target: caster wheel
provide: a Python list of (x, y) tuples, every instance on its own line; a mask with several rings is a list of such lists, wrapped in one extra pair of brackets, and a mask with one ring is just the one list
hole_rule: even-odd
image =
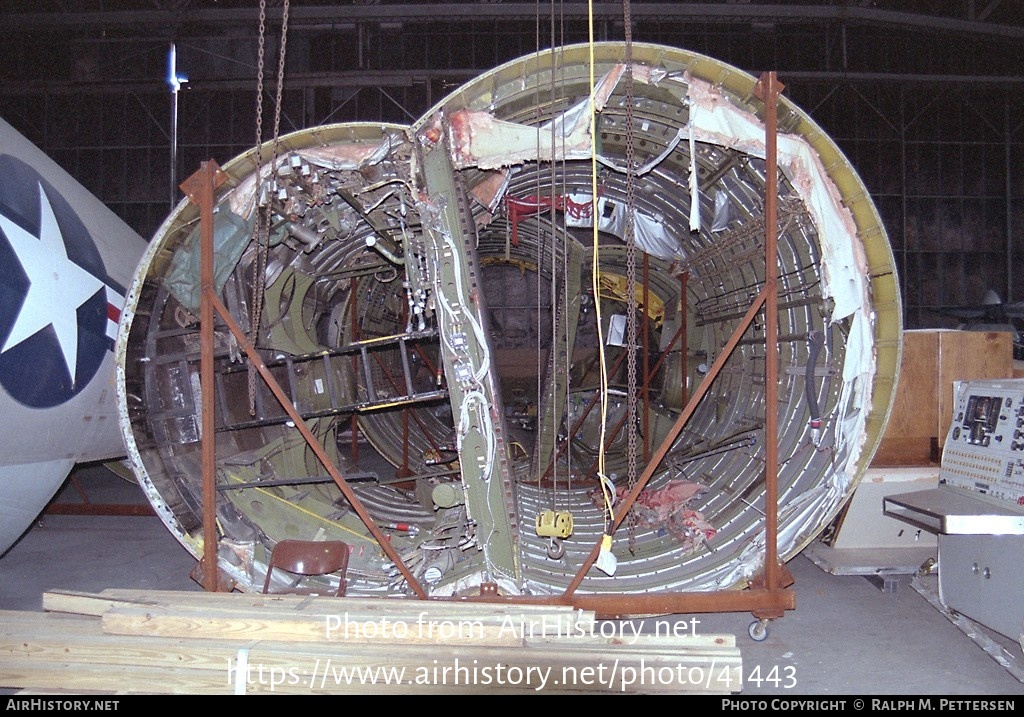
[(759, 620), (755, 620), (748, 625), (748, 633), (750, 638), (756, 642), (763, 642), (768, 636), (768, 625), (766, 621)]

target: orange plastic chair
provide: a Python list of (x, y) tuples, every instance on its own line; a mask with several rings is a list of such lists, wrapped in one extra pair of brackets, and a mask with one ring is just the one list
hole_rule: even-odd
[[(336, 596), (344, 597), (347, 587), (346, 575), (349, 559), (350, 549), (347, 543), (340, 541), (317, 541), (283, 540), (278, 542), (272, 551), (263, 588), (263, 594), (271, 593), (270, 587), (272, 574), (276, 568), (298, 576), (311, 576), (337, 574), (340, 579)], [(301, 588), (296, 585), (284, 590), (274, 590), (275, 593), (310, 594), (323, 594), (323, 588)]]

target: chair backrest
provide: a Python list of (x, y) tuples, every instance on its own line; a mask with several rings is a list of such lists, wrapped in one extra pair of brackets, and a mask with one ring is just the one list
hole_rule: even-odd
[[(275, 567), (296, 575), (309, 576), (337, 574), (339, 578), (338, 597), (344, 596), (347, 588), (346, 574), (349, 560), (350, 549), (347, 543), (340, 541), (320, 541), (282, 540), (277, 543), (271, 554), (263, 589), (263, 593), (269, 593), (272, 574)], [(316, 591), (294, 587), (286, 590), (277, 590), (274, 592), (308, 593)]]

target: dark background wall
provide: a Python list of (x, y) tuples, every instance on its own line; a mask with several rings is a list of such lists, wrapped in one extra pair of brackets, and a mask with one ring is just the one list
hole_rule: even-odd
[[(789, 97), (811, 115), (845, 152), (869, 189), (885, 223), (900, 273), (906, 328), (956, 326), (957, 319), (940, 311), (944, 307), (980, 303), (987, 288), (1009, 302), (1024, 301), (1024, 11), (1019, 0), (950, 0), (815, 2), (731, 2), (632, 2), (633, 40), (667, 44), (707, 54), (755, 74), (776, 69)], [(207, 158), (225, 162), (255, 144), (260, 12), (257, 2), (169, 0), (4, 1), (0, 9), (0, 115), (40, 146), (144, 236), (151, 236), (181, 195), (175, 187)], [(409, 123), (461, 83), (508, 60), (555, 45), (588, 40), (587, 3), (509, 2), (324, 2), (296, 0), (290, 6), (280, 133), (340, 120)], [(267, 2), (263, 138), (271, 137), (283, 6), (281, 0)], [(596, 39), (621, 40), (624, 34), (623, 3), (596, 2), (594, 24)], [(178, 94), (177, 161), (171, 170), (172, 94), (167, 80), (169, 47), (175, 43), (179, 73), (189, 78)]]

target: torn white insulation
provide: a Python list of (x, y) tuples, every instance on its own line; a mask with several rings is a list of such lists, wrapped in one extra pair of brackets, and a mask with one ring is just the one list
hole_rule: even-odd
[[(653, 256), (670, 261), (679, 261), (684, 258), (679, 240), (666, 229), (664, 223), (642, 212), (634, 210), (634, 235), (637, 246), (643, 251)], [(626, 205), (601, 196), (597, 202), (598, 229), (623, 239), (625, 234), (626, 214)], [(593, 218), (590, 214), (574, 216), (567, 212), (565, 221), (567, 226), (579, 228), (589, 228), (593, 226)], [(591, 194), (578, 192), (566, 196), (577, 205), (589, 205), (591, 201)]]
[(714, 202), (714, 214), (711, 229), (712, 232), (721, 232), (728, 228), (733, 219), (732, 205), (728, 193), (722, 190), (716, 191)]
[[(482, 169), (493, 169), (510, 166), (528, 161), (587, 159), (591, 157), (592, 114), (602, 112), (626, 67), (620, 63), (597, 82), (589, 99), (579, 102), (547, 123), (537, 127), (497, 119), (488, 111), (464, 109), (453, 112), (448, 119), (453, 164), (458, 170), (473, 166)], [(650, 71), (637, 68), (635, 79), (650, 78)]]
[[(833, 321), (848, 317), (868, 303), (866, 262), (853, 218), (816, 152), (804, 137), (779, 133), (777, 145), (778, 164), (802, 199), (817, 228), (822, 255), (823, 293), (834, 300)], [(719, 89), (686, 73), (684, 78), (691, 103), (691, 123), (697, 140), (740, 151), (762, 159), (765, 155), (765, 129), (763, 123), (750, 113), (742, 111), (726, 98)]]

